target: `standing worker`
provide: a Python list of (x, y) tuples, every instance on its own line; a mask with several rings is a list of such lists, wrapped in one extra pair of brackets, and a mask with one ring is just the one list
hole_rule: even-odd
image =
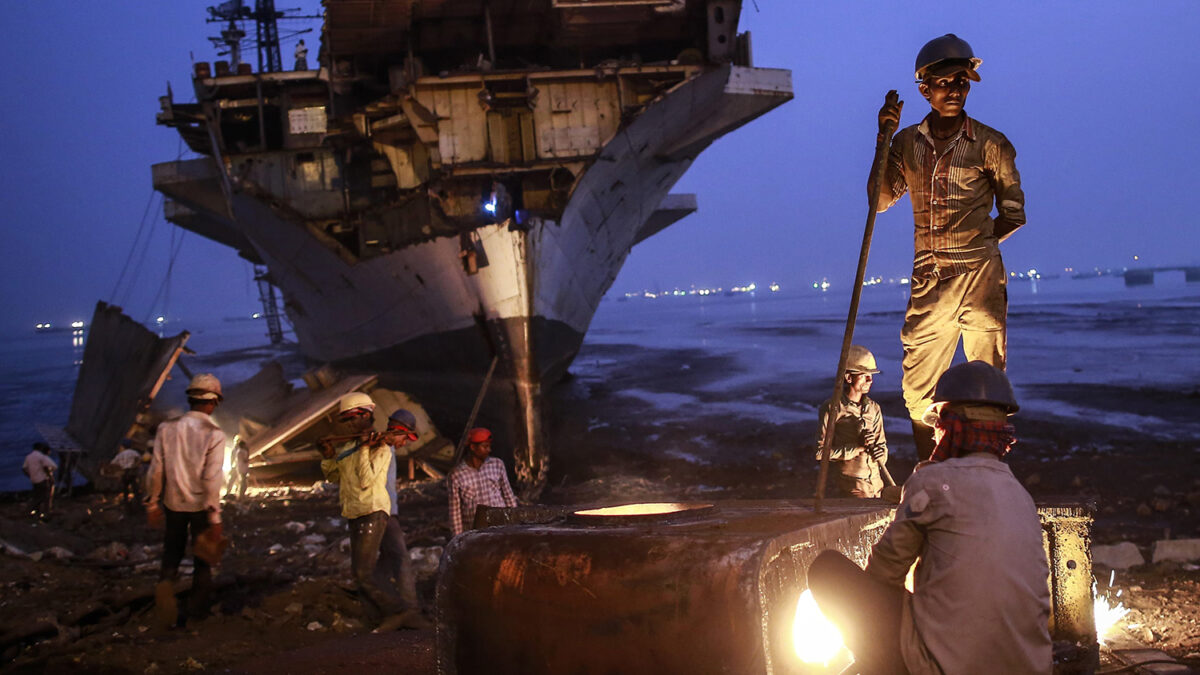
[[(873, 376), (879, 373), (873, 354), (861, 345), (850, 345), (844, 376), (846, 383), (834, 428), (829, 458), (836, 477), (836, 484), (842, 496), (861, 498), (879, 498), (884, 486), (880, 467), (887, 463), (888, 451), (880, 406), (867, 396), (873, 382)], [(833, 399), (822, 404), (819, 414), (820, 422), (816, 460), (820, 461)]]
[[(914, 214), (915, 234), (914, 259), (909, 301), (902, 333), (904, 351), (902, 386), (913, 429), (919, 459), (927, 459), (933, 448), (933, 430), (921, 421), (939, 377), (950, 365), (961, 336), (967, 361), (981, 360), (1003, 370), (1006, 364), (1007, 280), (998, 245), (1025, 223), (1024, 198), (1015, 162), (1016, 150), (1003, 134), (965, 115), (964, 105), (972, 83), (981, 81), (977, 69), (981, 62), (967, 43), (951, 33), (928, 42), (916, 56), (917, 88), (933, 109), (920, 123), (900, 130), (894, 138), (876, 209), (882, 213), (909, 191)], [(898, 126), (903, 102), (885, 104), (878, 115), (881, 135), (888, 124)], [(868, 180), (869, 195), (874, 185), (875, 175)], [(990, 216), (994, 203), (999, 215)]]
[[(199, 540), (223, 541), (220, 500), (226, 436), (211, 416), (223, 398), (220, 381), (213, 374), (196, 374), (186, 390), (190, 410), (183, 416), (159, 424), (153, 445), (152, 457), (147, 479), (147, 515), (152, 526), (165, 525), (162, 565), (156, 592), (156, 609), (160, 623), (184, 627), (189, 618), (202, 619), (208, 615), (211, 586), (211, 562), (197, 553)], [(188, 608), (177, 608), (174, 586), (189, 537), (189, 530), (193, 549), (194, 573)]]
[(398, 497), (396, 483), (398, 471), (398, 459), (395, 451), (419, 439), (416, 429), (416, 419), (412, 412), (401, 408), (394, 411), (389, 417), (384, 441), (391, 446), (392, 451), (387, 476), (387, 489), (391, 505), (375, 574), (377, 583), (390, 589), (396, 589), (400, 598), (408, 608), (415, 609), (419, 607), (415, 586), (415, 577), (404, 531), (399, 518)]
[(225, 491), (227, 496), (232, 499), (244, 500), (249, 480), (249, 450), (244, 441), (238, 440), (234, 448), (231, 460), (231, 468)]
[(134, 448), (132, 439), (124, 438), (121, 442), (122, 450), (111, 460), (111, 464), (120, 471), (121, 489), (121, 500), (124, 505), (136, 505), (141, 499), (141, 477), (140, 467), (142, 463), (142, 455)]
[(473, 527), (476, 508), (480, 505), (499, 507), (516, 507), (518, 503), (511, 487), (503, 461), (491, 456), (492, 434), (487, 428), (473, 428), (468, 435), (468, 451), (465, 457), (447, 476), (448, 485), (450, 520), (453, 534), (457, 535)]
[(339, 402), (338, 422), (350, 438), (339, 441), (325, 440), (321, 442), (322, 461), (321, 468), (327, 480), (338, 484), (342, 517), (347, 519), (350, 532), (352, 574), (368, 614), (381, 619), (377, 632), (402, 627), (416, 612), (415, 608), (405, 608), (399, 599), (378, 584), (375, 574), (392, 504), (386, 485), (389, 466), (394, 455), (384, 436), (372, 431), (375, 403), (366, 393), (353, 392), (343, 396)]
[(294, 68), (295, 71), (308, 71), (307, 58), (308, 48), (307, 48), (303, 39), (300, 39), (295, 48), (294, 55), (295, 59)]
[[(822, 551), (808, 569), (809, 586), (823, 614), (840, 628), (863, 673), (1051, 673), (1053, 662), (1048, 624), (1050, 611), (1047, 563), (1039, 517), (1032, 498), (1002, 460), (1015, 442), (1013, 428), (1005, 418), (1019, 409), (1005, 373), (979, 360), (949, 368), (941, 377), (924, 421), (936, 429), (937, 443), (931, 461), (922, 464), (906, 482), (894, 519), (873, 548), (865, 571), (837, 551)], [(912, 593), (905, 591), (905, 578), (916, 561)]]
[(52, 506), (52, 498), (54, 487), (54, 476), (58, 466), (49, 456), (50, 447), (45, 442), (34, 442), (30, 453), (24, 459), (22, 470), (30, 480), (32, 489), (31, 514), (40, 518), (45, 518), (49, 513)]

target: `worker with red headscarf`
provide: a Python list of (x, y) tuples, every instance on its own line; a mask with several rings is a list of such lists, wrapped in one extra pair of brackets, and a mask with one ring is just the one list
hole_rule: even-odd
[[(837, 624), (862, 673), (1052, 673), (1052, 644), (1048, 628), (1050, 608), (1048, 569), (1040, 520), (1033, 500), (1003, 460), (1015, 442), (1014, 429), (1006, 418), (1019, 409), (1005, 373), (982, 360), (953, 366), (940, 377), (923, 421), (935, 429), (936, 445), (931, 460), (922, 464), (906, 482), (894, 519), (873, 548), (865, 571), (838, 551), (823, 551), (808, 568), (808, 584), (823, 614)], [(916, 561), (912, 592), (905, 590), (905, 578)]]
[(468, 435), (468, 451), (464, 459), (452, 470), (447, 479), (448, 483), (450, 518), (453, 534), (457, 535), (472, 527), (477, 506), (517, 507), (517, 501), (511, 487), (503, 461), (491, 456), (492, 434), (487, 428), (473, 428)]

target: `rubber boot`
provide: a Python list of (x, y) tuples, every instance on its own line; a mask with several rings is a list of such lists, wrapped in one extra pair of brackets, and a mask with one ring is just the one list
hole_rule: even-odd
[(934, 429), (920, 421), (916, 420), (912, 420), (912, 428), (917, 457), (918, 462), (928, 460), (932, 455), (935, 447), (934, 436)]
[(178, 608), (173, 580), (162, 580), (155, 585), (155, 614), (157, 622), (161, 627), (167, 628), (175, 625), (178, 620)]

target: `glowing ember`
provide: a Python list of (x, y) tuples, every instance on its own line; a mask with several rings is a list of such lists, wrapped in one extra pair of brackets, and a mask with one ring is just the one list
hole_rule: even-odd
[(797, 656), (806, 663), (817, 663), (828, 664), (844, 648), (840, 632), (820, 611), (810, 590), (804, 590), (798, 601), (793, 629), (794, 646)]
[[(1104, 638), (1118, 622), (1122, 620), (1129, 610), (1124, 607), (1119, 601), (1110, 605), (1110, 601), (1114, 601), (1122, 595), (1120, 590), (1110, 598), (1101, 596), (1097, 590), (1097, 583), (1093, 580), (1094, 612), (1097, 640), (1100, 644), (1104, 644)], [(1111, 589), (1115, 576), (1115, 570), (1110, 576), (1108, 587)]]
[(659, 515), (710, 507), (712, 504), (662, 503), (640, 503), (577, 511), (575, 515), (592, 516), (626, 516), (649, 515)]

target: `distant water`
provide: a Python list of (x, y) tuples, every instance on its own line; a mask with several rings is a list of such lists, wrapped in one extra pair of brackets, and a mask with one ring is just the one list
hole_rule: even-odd
[[(1184, 284), (1181, 274), (1161, 274), (1154, 286), (1126, 288), (1120, 278), (1017, 280), (1010, 284), (1009, 373), (1021, 397), (1022, 386), (1071, 383), (1166, 387), (1194, 393), (1200, 384), (1200, 284)], [(665, 349), (692, 349), (734, 357), (738, 367), (720, 387), (756, 382), (766, 385), (788, 376), (827, 377), (835, 367), (849, 300), (848, 291), (796, 288), (736, 295), (669, 297), (620, 301), (611, 296), (601, 303), (573, 372), (588, 371), (588, 345), (622, 344)], [(37, 334), (0, 337), (0, 491), (28, 489), (28, 482), (20, 471), (20, 463), (38, 437), (34, 422), (65, 426), (86, 335), (67, 332)], [(898, 388), (901, 352), (899, 334), (908, 288), (881, 284), (865, 289), (854, 340), (873, 349), (884, 372), (876, 386)], [(193, 333), (188, 346), (198, 352), (197, 361), (220, 352), (268, 345), (262, 321), (218, 322), (185, 327)], [(216, 373), (230, 383), (249, 377), (271, 356), (269, 351), (252, 351), (243, 361), (221, 361)]]
[[(0, 492), (29, 489), (29, 481), (21, 472), (21, 465), (33, 442), (42, 440), (35, 427), (36, 422), (64, 428), (67, 422), (86, 339), (86, 330), (37, 333), (32, 330), (25, 334), (0, 336)], [(171, 336), (188, 329), (191, 334), (187, 346), (197, 352), (197, 357), (184, 356), (185, 362), (192, 358), (200, 359), (218, 352), (268, 344), (265, 322), (259, 321), (222, 321), (218, 320), (197, 326), (167, 326), (161, 334)], [(257, 369), (257, 363), (235, 364), (221, 368), (233, 382), (251, 376)], [(176, 368), (171, 376), (183, 377)]]

